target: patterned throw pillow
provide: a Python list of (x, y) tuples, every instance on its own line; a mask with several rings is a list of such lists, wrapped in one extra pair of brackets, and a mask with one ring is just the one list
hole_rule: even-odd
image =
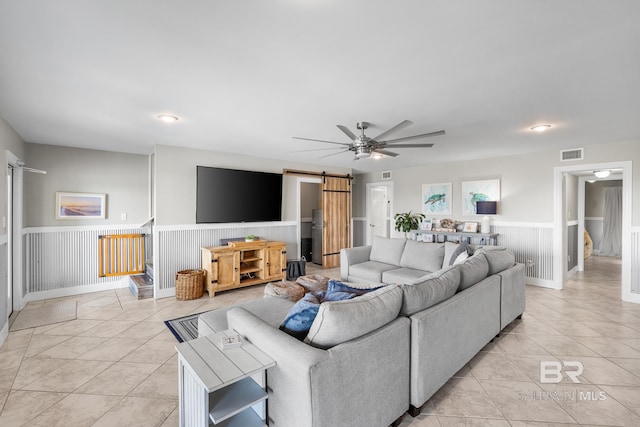
[(375, 290), (380, 287), (376, 285), (345, 283), (331, 279), (328, 284), (326, 291), (308, 293), (292, 307), (280, 327), (280, 329), (292, 336), (300, 340), (304, 340), (319, 310), (320, 304), (326, 301), (338, 301), (351, 299)]
[(364, 294), (375, 290), (380, 288), (379, 284), (371, 285), (373, 284), (357, 283), (344, 283), (338, 280), (330, 279), (328, 283), (327, 292), (342, 292), (353, 293), (359, 296)]

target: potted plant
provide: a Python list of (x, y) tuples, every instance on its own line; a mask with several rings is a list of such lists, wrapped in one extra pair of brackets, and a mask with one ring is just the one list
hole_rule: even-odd
[(258, 236), (251, 234), (250, 234), (245, 237), (245, 242), (252, 242), (256, 240), (258, 240)]
[(406, 213), (399, 213), (395, 214), (394, 218), (395, 222), (395, 230), (404, 232), (406, 238), (408, 232), (418, 229), (420, 224), (425, 217), (425, 215), (421, 213), (413, 213), (410, 211)]

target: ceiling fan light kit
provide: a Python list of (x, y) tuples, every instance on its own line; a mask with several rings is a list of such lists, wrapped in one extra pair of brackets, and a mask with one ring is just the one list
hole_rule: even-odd
[(336, 125), (352, 142), (346, 143), (316, 139), (299, 137), (292, 137), (295, 139), (341, 145), (342, 151), (321, 157), (327, 157), (349, 151), (354, 153), (354, 160), (366, 158), (371, 158), (378, 159), (384, 157), (395, 157), (399, 155), (397, 153), (383, 149), (388, 146), (395, 148), (430, 148), (435, 144), (399, 144), (407, 141), (429, 137), (443, 135), (447, 132), (443, 130), (422, 134), (415, 135), (388, 140), (383, 139), (390, 134), (412, 124), (413, 123), (407, 119), (375, 137), (371, 138), (365, 134), (365, 130), (369, 128), (370, 123), (365, 121), (357, 122), (355, 127), (362, 132), (358, 137), (353, 132), (343, 125)]

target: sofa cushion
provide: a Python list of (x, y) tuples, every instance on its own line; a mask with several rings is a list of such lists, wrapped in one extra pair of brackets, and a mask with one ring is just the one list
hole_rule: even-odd
[(425, 243), (412, 240), (407, 240), (400, 261), (399, 266), (429, 272), (434, 272), (440, 270), (442, 267), (445, 251), (443, 243)]
[(468, 258), (462, 263), (454, 266), (460, 270), (460, 285), (458, 288), (458, 292), (463, 290), (479, 282), (488, 276), (489, 266), (486, 257), (481, 253), (477, 253)]
[(375, 283), (382, 283), (382, 274), (386, 271), (396, 269), (398, 266), (374, 261), (367, 261), (362, 263), (356, 264), (349, 267), (349, 276), (356, 277), (363, 281)]
[(400, 266), (400, 260), (402, 256), (405, 245), (406, 239), (394, 238), (387, 238), (378, 236), (374, 236), (369, 259), (372, 261), (389, 264), (396, 266)]
[(502, 250), (486, 250), (486, 247), (484, 247), (478, 251), (478, 252), (483, 254), (486, 258), (489, 266), (489, 270), (488, 274), (491, 275), (499, 273), (511, 267), (515, 264), (515, 256), (512, 251)]
[(449, 298), (455, 294), (458, 288), (460, 281), (460, 270), (456, 267), (450, 266), (437, 272), (430, 274), (427, 279), (419, 283), (402, 285), (403, 297), (402, 306), (400, 314), (406, 316), (410, 316)]
[(364, 335), (377, 329), (392, 321), (398, 316), (402, 303), (402, 291), (397, 285), (389, 285), (355, 298), (343, 301), (327, 302), (321, 304), (317, 315), (305, 340), (306, 343), (319, 348), (328, 348)]
[(283, 319), (294, 304), (295, 303), (287, 299), (275, 297), (265, 297), (219, 308), (202, 313), (198, 317), (198, 328), (199, 336), (205, 334), (224, 331), (229, 328), (227, 320), (227, 312), (234, 307), (240, 307), (245, 309), (272, 326), (277, 328), (281, 324)]
[(423, 270), (419, 270), (407, 268), (396, 268), (398, 269), (389, 270), (382, 273), (382, 282), (389, 284), (410, 284), (417, 283), (423, 280), (432, 273)]
[[(468, 256), (468, 244), (465, 242), (461, 242), (453, 252), (451, 255), (448, 266), (449, 265), (454, 265), (460, 256), (464, 254)], [(463, 260), (467, 258), (465, 255), (464, 257), (460, 259)]]
[(308, 293), (291, 308), (285, 319), (280, 326), (280, 329), (299, 340), (303, 340), (306, 336), (318, 312), (321, 303), (325, 301), (336, 301), (350, 299), (358, 296), (354, 293), (338, 292), (330, 292), (323, 291), (314, 293)]

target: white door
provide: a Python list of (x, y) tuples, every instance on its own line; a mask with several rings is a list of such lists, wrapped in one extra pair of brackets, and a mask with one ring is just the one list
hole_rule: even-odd
[(368, 189), (367, 194), (367, 235), (366, 240), (367, 244), (371, 244), (374, 236), (390, 237), (391, 218), (390, 217), (391, 207), (392, 183), (384, 183), (382, 184), (367, 184)]

